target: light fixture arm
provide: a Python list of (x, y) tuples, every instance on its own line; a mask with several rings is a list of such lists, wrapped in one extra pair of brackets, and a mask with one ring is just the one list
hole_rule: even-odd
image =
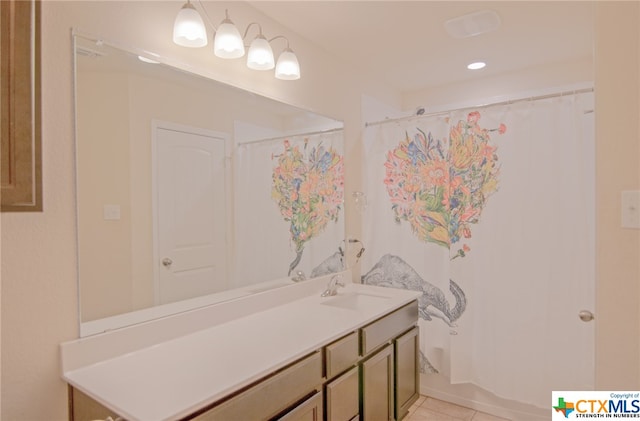
[(269, 42), (270, 43), (275, 40), (278, 39), (284, 39), (286, 42), (286, 49), (290, 49), (289, 40), (284, 36), (282, 35), (278, 35), (268, 40)]
[(253, 25), (257, 25), (258, 27), (258, 36), (263, 37), (264, 37), (261, 25), (259, 23), (255, 22), (251, 22), (247, 27), (242, 38), (243, 38), (244, 41), (247, 37), (249, 30)]

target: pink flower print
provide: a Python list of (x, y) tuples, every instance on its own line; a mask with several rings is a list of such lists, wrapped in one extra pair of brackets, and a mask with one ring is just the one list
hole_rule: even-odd
[(474, 111), (474, 112), (469, 113), (467, 117), (467, 121), (470, 123), (475, 124), (479, 121), (480, 117), (480, 113), (478, 111)]
[(422, 173), (425, 180), (429, 185), (442, 186), (447, 182), (448, 176), (448, 172), (447, 163), (442, 160), (436, 160), (438, 161), (433, 161), (424, 165)]
[(505, 124), (500, 124), (498, 130), (499, 134), (503, 134), (505, 133), (507, 128)]

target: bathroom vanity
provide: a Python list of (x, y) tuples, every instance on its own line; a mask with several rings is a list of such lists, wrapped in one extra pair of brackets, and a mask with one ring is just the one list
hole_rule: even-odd
[(70, 419), (77, 421), (120, 418), (132, 421), (173, 420), (345, 420), (401, 420), (418, 396), (418, 292), (353, 284), (340, 288), (335, 296), (321, 297), (329, 277), (322, 277), (295, 285), (140, 325), (125, 328), (62, 344), (63, 378), (70, 386)]

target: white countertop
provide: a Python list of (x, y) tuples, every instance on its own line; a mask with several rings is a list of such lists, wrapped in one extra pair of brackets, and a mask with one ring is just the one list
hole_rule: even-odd
[[(358, 293), (387, 297), (376, 304), (366, 305), (357, 311), (324, 304), (333, 297), (321, 298), (320, 293), (326, 284), (310, 293), (298, 299), (171, 339), (96, 361), (82, 353), (90, 352), (86, 346), (89, 341), (101, 341), (100, 337), (80, 339), (62, 345), (63, 363), (63, 377), (68, 383), (130, 421), (174, 420), (188, 415), (343, 336), (348, 333), (415, 299), (420, 294), (411, 291), (354, 284), (339, 289), (338, 297)], [(89, 361), (83, 364), (70, 359)]]

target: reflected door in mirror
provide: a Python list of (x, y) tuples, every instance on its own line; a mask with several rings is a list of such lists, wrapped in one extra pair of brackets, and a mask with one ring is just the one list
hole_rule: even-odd
[(165, 124), (154, 127), (155, 164), (154, 169), (157, 199), (155, 229), (156, 261), (156, 294), (157, 304), (163, 304), (227, 290), (227, 251), (225, 234), (227, 217), (225, 187), (225, 138), (217, 133)]

